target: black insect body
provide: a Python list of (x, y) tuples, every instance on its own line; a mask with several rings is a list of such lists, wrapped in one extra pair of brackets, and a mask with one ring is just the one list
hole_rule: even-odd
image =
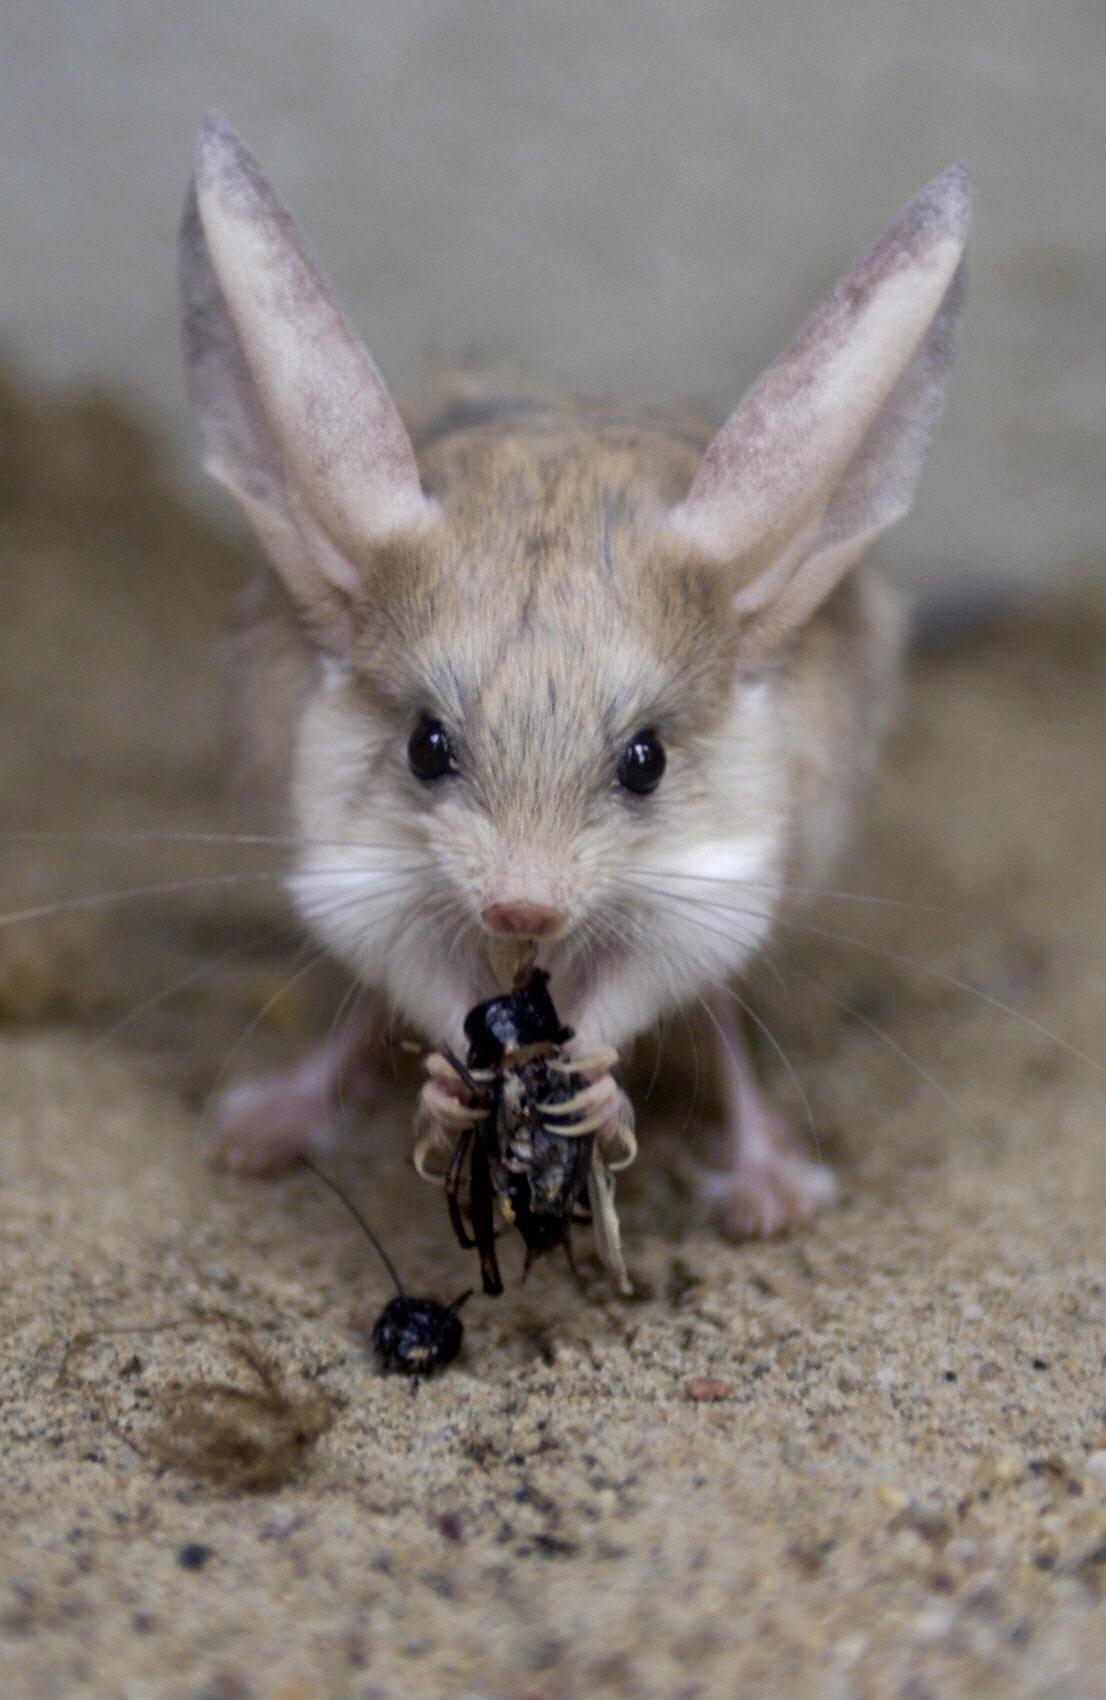
[(532, 967), (525, 980), (510, 992), (476, 1005), (468, 1014), (464, 1023), (465, 1036), (469, 1043), (468, 1064), (470, 1071), (501, 1067), (507, 1053), (516, 1053), (529, 1046), (544, 1044), (559, 1049), (573, 1036), (572, 1029), (561, 1023), (548, 988), (548, 973)]
[(463, 1326), (457, 1313), (470, 1294), (466, 1293), (448, 1307), (434, 1300), (400, 1294), (388, 1302), (377, 1318), (371, 1333), (371, 1346), (379, 1367), (386, 1372), (420, 1376), (429, 1375), (451, 1363), (458, 1356), (463, 1336)]
[[(461, 1246), (478, 1250), (485, 1293), (496, 1295), (503, 1291), (495, 1248), (494, 1203), (527, 1244), (527, 1269), (535, 1256), (563, 1245), (571, 1258), (569, 1232), (572, 1222), (591, 1220), (581, 1206), (591, 1177), (595, 1143), (594, 1131), (573, 1131), (583, 1118), (569, 1114), (550, 1120), (549, 1111), (578, 1097), (588, 1083), (565, 1064), (563, 1049), (573, 1032), (561, 1023), (548, 990), (548, 975), (533, 968), (526, 980), (509, 993), (476, 1005), (466, 1018), (467, 1067), (448, 1057), (463, 1079), (476, 1106), (487, 1108), (483, 1119), (461, 1134), (447, 1173), (446, 1192), (451, 1221)], [(468, 1190), (472, 1233), (467, 1232), (458, 1199), (467, 1158), (469, 1162)]]
[(555, 1130), (534, 1111), (537, 1105), (549, 1107), (568, 1100), (581, 1090), (584, 1083), (577, 1075), (551, 1072), (544, 1057), (534, 1056), (520, 1066), (504, 1070), (499, 1083), (497, 1113), (498, 1152), (490, 1157), (493, 1188), (499, 1196), (503, 1214), (518, 1228), (529, 1250), (537, 1255), (567, 1241), (567, 1227), (587, 1187), (595, 1143), (594, 1133), (568, 1134)]

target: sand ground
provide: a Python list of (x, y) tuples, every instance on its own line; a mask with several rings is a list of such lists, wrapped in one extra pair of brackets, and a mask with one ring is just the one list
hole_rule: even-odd
[[(916, 663), (885, 782), (841, 887), (895, 902), (824, 901), (757, 995), (787, 1051), (844, 1188), (841, 1202), (810, 1230), (773, 1245), (725, 1245), (698, 1212), (687, 1167), (714, 1114), (699, 1035), (675, 1025), (649, 1096), (650, 1056), (638, 1076), (642, 1154), (620, 1196), (636, 1299), (615, 1299), (589, 1253), (579, 1286), (552, 1260), (498, 1301), (472, 1300), (462, 1361), (419, 1390), (374, 1374), (355, 1320), (387, 1296), (381, 1273), (353, 1224), (307, 1174), (256, 1183), (216, 1173), (204, 1161), (200, 1105), (217, 1080), (288, 1059), (333, 1017), (343, 986), (309, 973), (281, 924), (272, 851), (151, 841), (74, 843), (68, 833), (220, 831), (232, 823), (218, 729), (218, 638), (248, 557), (183, 506), (147, 443), (108, 402), (34, 406), (10, 389), (1, 400), (0, 739), (4, 833), (35, 829), (61, 837), (0, 844), (5, 910), (122, 888), (208, 882), (60, 913), (0, 931), (0, 1185), (4, 1216), (0, 1393), (0, 1662), (5, 1700), (330, 1700), (789, 1697), (1086, 1697), (1106, 1694), (1106, 1182), (1102, 1101), (1106, 1016), (1106, 596), (1074, 593)], [(331, 1399), (334, 1423), (277, 1490), (234, 1494), (155, 1460), (149, 1437), (176, 1388), (198, 1376), (250, 1380), (234, 1342), (248, 1335), (278, 1369), (292, 1400)], [(416, 1286), (450, 1297), (472, 1278), (436, 1197), (406, 1162), (412, 1077), (399, 1071), (386, 1103), (331, 1159)], [(713, 1403), (688, 1397), (695, 1377), (726, 1384)], [(779, 1096), (795, 1103), (795, 1087), (769, 1054)]]

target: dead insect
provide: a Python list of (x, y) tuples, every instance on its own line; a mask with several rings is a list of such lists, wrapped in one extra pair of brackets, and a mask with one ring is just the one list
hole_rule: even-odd
[[(586, 1071), (610, 1068), (612, 1053), (570, 1062), (564, 1049), (573, 1031), (561, 1023), (548, 989), (548, 974), (528, 965), (510, 992), (475, 1006), (466, 1017), (467, 1059), (463, 1065), (447, 1048), (427, 1062), (433, 1073), (449, 1069), (462, 1081), (472, 1103), (467, 1125), (461, 1130), (444, 1178), (450, 1220), (460, 1245), (478, 1249), (484, 1292), (497, 1296), (503, 1289), (495, 1248), (494, 1203), (526, 1244), (526, 1271), (536, 1256), (562, 1245), (571, 1262), (570, 1228), (574, 1223), (593, 1222), (601, 1257), (624, 1292), (629, 1290), (614, 1210), (611, 1166), (597, 1148), (597, 1131), (606, 1122)], [(632, 1160), (635, 1148), (630, 1128), (619, 1127), (619, 1167)], [(460, 1196), (467, 1160), (470, 1233), (462, 1216)], [(423, 1172), (424, 1149), (416, 1152), (416, 1165)]]
[(459, 1353), (463, 1335), (463, 1326), (457, 1312), (471, 1294), (470, 1288), (448, 1307), (433, 1300), (410, 1297), (401, 1293), (386, 1305), (376, 1320), (371, 1333), (372, 1350), (382, 1370), (417, 1377), (427, 1376), (451, 1363)]
[(463, 1340), (463, 1325), (457, 1312), (471, 1295), (471, 1288), (447, 1306), (433, 1299), (410, 1296), (405, 1292), (394, 1264), (367, 1220), (336, 1184), (305, 1156), (300, 1161), (345, 1205), (375, 1249), (396, 1287), (396, 1296), (385, 1305), (372, 1326), (370, 1340), (375, 1359), (383, 1372), (403, 1374), (415, 1378), (427, 1377), (451, 1363), (458, 1355)]

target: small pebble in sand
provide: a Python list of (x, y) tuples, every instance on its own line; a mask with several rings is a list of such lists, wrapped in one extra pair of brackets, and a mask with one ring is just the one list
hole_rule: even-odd
[(190, 1570), (202, 1570), (213, 1555), (213, 1549), (201, 1543), (191, 1542), (183, 1546), (178, 1550), (177, 1557), (178, 1564), (183, 1568)]
[(1090, 1453), (1086, 1461), (1086, 1471), (1088, 1475), (1099, 1481), (1106, 1482), (1106, 1449), (1099, 1449)]
[(707, 1377), (697, 1377), (687, 1381), (684, 1390), (686, 1399), (693, 1402), (717, 1402), (727, 1400), (734, 1396), (735, 1390), (731, 1383), (718, 1379)]

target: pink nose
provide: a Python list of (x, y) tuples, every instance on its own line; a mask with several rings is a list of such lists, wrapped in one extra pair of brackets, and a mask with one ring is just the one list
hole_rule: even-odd
[(566, 915), (553, 909), (525, 902), (494, 903), (482, 911), (481, 918), (486, 929), (491, 933), (519, 935), (535, 938), (549, 938), (558, 935), (566, 926)]

